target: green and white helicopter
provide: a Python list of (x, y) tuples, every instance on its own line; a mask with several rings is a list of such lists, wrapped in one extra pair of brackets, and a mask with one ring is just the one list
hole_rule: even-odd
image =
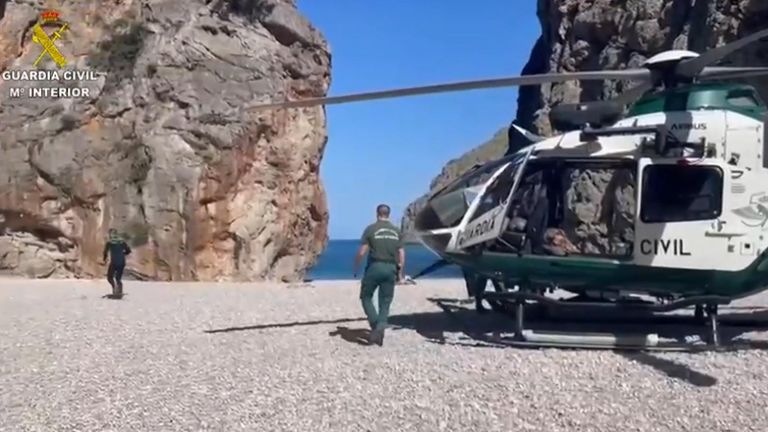
[[(414, 221), (421, 242), (446, 261), (495, 280), (496, 291), (484, 294), (488, 300), (516, 305), (516, 344), (569, 345), (568, 341), (524, 330), (523, 313), (527, 301), (552, 306), (595, 304), (657, 312), (694, 307), (698, 318), (708, 317), (710, 336), (708, 347), (718, 346), (718, 306), (768, 288), (768, 131), (765, 126), (768, 110), (753, 86), (725, 82), (729, 80), (768, 75), (768, 67), (711, 67), (733, 52), (768, 36), (768, 29), (700, 54), (681, 50), (660, 52), (637, 69), (555, 73), (456, 83), (266, 104), (255, 109), (281, 109), (483, 88), (545, 84), (573, 80), (621, 80), (641, 83), (612, 100), (556, 106), (549, 115), (557, 129), (569, 131), (554, 137), (538, 137), (514, 125), (531, 143), (518, 151), (477, 167), (431, 196)], [(561, 186), (565, 179), (598, 171), (612, 182), (601, 203), (587, 203), (607, 215), (608, 225), (621, 225), (614, 241), (598, 254), (562, 237), (563, 211), (567, 198)], [(641, 340), (611, 338), (610, 346), (658, 344), (646, 336)], [(556, 289), (575, 294), (575, 298), (562, 300), (546, 295)], [(585, 337), (570, 345), (601, 345), (604, 340)], [(637, 302), (638, 295), (651, 299)]]

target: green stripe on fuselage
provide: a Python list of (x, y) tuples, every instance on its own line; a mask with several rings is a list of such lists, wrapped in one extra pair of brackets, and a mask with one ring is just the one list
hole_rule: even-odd
[[(628, 116), (631, 117), (661, 112), (684, 111), (717, 110), (732, 111), (763, 122), (766, 111), (765, 105), (754, 88), (748, 85), (735, 84), (707, 83), (690, 85), (646, 95), (639, 100), (630, 108)], [(754, 105), (745, 104), (751, 97), (754, 101)]]
[(646, 266), (611, 260), (574, 257), (532, 256), (520, 256), (509, 254), (486, 252), (479, 256), (473, 256), (462, 254), (449, 254), (448, 258), (458, 264), (493, 278), (500, 272), (504, 274), (504, 279), (509, 282), (530, 282), (542, 284), (553, 284), (565, 289), (590, 289), (635, 290), (660, 295), (672, 294), (685, 296), (709, 294), (720, 295), (738, 298), (747, 295), (768, 285), (768, 250), (752, 262), (750, 266), (740, 271), (729, 271), (688, 269)]

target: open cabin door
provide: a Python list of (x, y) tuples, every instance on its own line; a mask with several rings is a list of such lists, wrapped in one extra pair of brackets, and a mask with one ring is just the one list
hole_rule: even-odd
[(472, 203), (460, 225), (457, 234), (451, 241), (447, 248), (450, 253), (495, 239), (505, 231), (506, 217), (512, 196), (519, 184), (526, 165), (533, 151), (534, 146), (530, 146), (520, 159), (511, 162), (496, 173), (484, 186), (479, 194)]

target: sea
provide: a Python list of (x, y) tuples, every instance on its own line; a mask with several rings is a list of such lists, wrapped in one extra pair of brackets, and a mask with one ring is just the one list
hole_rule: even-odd
[[(360, 245), (360, 240), (354, 239), (352, 240), (329, 240), (327, 247), (318, 260), (316, 264), (306, 275), (307, 280), (354, 280), (353, 269), (354, 257)], [(437, 255), (420, 244), (410, 244), (405, 247), (406, 262), (404, 275), (412, 276), (440, 259)], [(422, 277), (424, 279), (455, 278), (461, 278), (462, 274), (459, 267), (454, 265), (449, 265)], [(365, 265), (364, 260), (359, 270), (361, 274)]]

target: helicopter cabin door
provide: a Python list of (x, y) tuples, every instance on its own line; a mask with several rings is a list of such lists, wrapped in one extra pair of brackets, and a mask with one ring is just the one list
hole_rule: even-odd
[(743, 228), (730, 218), (731, 204), (726, 195), (732, 188), (732, 168), (720, 161), (709, 159), (700, 160), (669, 158), (660, 159), (640, 158), (638, 165), (638, 202), (635, 227), (634, 260), (635, 264), (680, 269), (710, 269), (735, 270), (740, 268), (741, 255), (753, 252), (746, 250), (754, 245), (741, 244), (744, 238)]
[(463, 219), (456, 237), (447, 249), (455, 251), (496, 239), (503, 233), (506, 227), (506, 217), (511, 198), (519, 183), (525, 167), (535, 147), (531, 146), (517, 161), (513, 161), (493, 176), (484, 187), (477, 198), (473, 202)]

